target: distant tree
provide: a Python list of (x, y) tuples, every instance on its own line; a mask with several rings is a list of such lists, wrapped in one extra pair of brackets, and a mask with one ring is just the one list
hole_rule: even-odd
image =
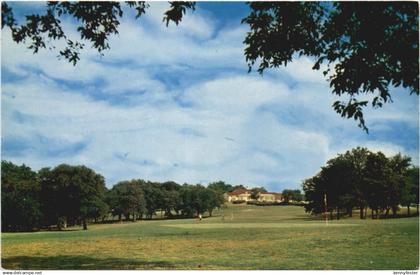
[(302, 184), (302, 188), (305, 194), (307, 202), (304, 206), (306, 212), (313, 214), (318, 214), (327, 211), (325, 207), (324, 201), (324, 197), (326, 193), (325, 181), (322, 177), (320, 172), (311, 178), (305, 179)]
[(390, 180), (385, 184), (387, 197), (387, 202), (392, 211), (394, 217), (395, 217), (399, 206), (403, 201), (403, 196), (406, 182), (406, 178), (407, 172), (411, 164), (411, 157), (405, 156), (398, 154), (389, 159), (389, 168), (391, 172)]
[(92, 210), (91, 213), (92, 218), (94, 218), (96, 223), (99, 219), (103, 222), (104, 222), (107, 217), (108, 217), (110, 212), (110, 208), (107, 202), (106, 201), (106, 194), (107, 194), (109, 190), (106, 190), (105, 193), (100, 200), (96, 200)]
[(165, 209), (164, 200), (164, 195), (165, 195), (159, 183), (151, 182), (147, 181), (147, 182), (140, 180), (140, 184), (141, 188), (143, 191), (146, 202), (145, 207), (146, 205), (146, 218), (151, 219), (152, 219), (153, 215), (155, 215), (156, 211), (160, 209), (163, 210)]
[(180, 185), (172, 181), (168, 181), (161, 184), (161, 188), (163, 193), (163, 197), (162, 208), (165, 212), (165, 216), (170, 218), (174, 215), (172, 215), (172, 210), (176, 211), (181, 202), (179, 191), (181, 187)]
[(32, 171), (30, 167), (23, 165), (19, 166), (7, 161), (2, 160), (1, 165), (1, 219), (2, 231), (29, 231), (40, 227), (42, 215), (41, 203), (39, 195), (40, 190), (40, 186), (36, 176), (36, 172)]
[(210, 189), (214, 190), (222, 194), (233, 191), (234, 187), (232, 185), (228, 184), (227, 184), (223, 181), (219, 181), (215, 182), (209, 183), (207, 187)]
[(102, 207), (104, 207), (103, 202), (106, 188), (103, 176), (102, 176), (86, 166), (71, 166), (66, 164), (62, 164), (52, 169), (43, 169), (40, 171), (41, 191), (43, 197), (47, 203), (48, 212), (52, 212), (60, 228), (60, 221), (64, 219), (64, 223), (68, 221), (82, 220), (83, 229), (87, 230), (87, 220), (90, 218), (95, 218)]
[(241, 184), (237, 185), (235, 185), (232, 187), (232, 191), (238, 189), (247, 189), (247, 187)]
[(211, 217), (215, 208), (219, 208), (223, 205), (224, 201), (224, 199), (223, 194), (215, 190), (208, 188), (207, 188), (205, 192), (206, 192), (208, 198), (207, 205), (207, 210), (209, 214), (210, 218)]
[(223, 198), (222, 194), (210, 188), (206, 188), (200, 184), (194, 185), (183, 184), (180, 190), (180, 195), (181, 201), (180, 210), (184, 216), (188, 217), (192, 217), (197, 216), (206, 212), (211, 216), (214, 208), (220, 207), (223, 202)]
[(367, 205), (367, 200), (366, 196), (367, 192), (366, 175), (365, 177), (367, 156), (371, 152), (366, 148), (357, 147), (350, 150), (346, 152), (343, 156), (350, 164), (350, 172), (347, 176), (347, 179), (352, 182), (352, 190), (353, 188), (351, 198), (355, 200), (349, 203), (351, 204), (359, 206), (360, 212), (360, 218), (363, 219), (366, 217), (365, 212)]
[(181, 203), (178, 207), (178, 211), (180, 211), (184, 217), (193, 217), (196, 211), (194, 205), (195, 200), (197, 200), (197, 193), (193, 186), (187, 184), (183, 184), (179, 192), (181, 201)]
[[(418, 202), (416, 202), (416, 181), (418, 182), (418, 173), (417, 171), (417, 175), (416, 174), (416, 169), (415, 167), (410, 167), (406, 172), (403, 183), (401, 194), (401, 205), (407, 207), (407, 215), (410, 216), (410, 208), (412, 204), (418, 204)], [(417, 178), (412, 177), (416, 175), (417, 176)], [(417, 186), (417, 190), (418, 192), (418, 188)], [(418, 183), (417, 184), (418, 187)]]
[(263, 187), (256, 187), (251, 189), (251, 198), (257, 200), (259, 198), (259, 194), (263, 192), (267, 192), (267, 190)]
[(137, 217), (141, 218), (146, 208), (146, 202), (143, 191), (139, 182), (135, 180), (130, 181), (124, 181), (120, 182), (113, 186), (111, 192), (108, 196), (108, 200), (110, 201), (114, 211), (114, 214), (118, 215), (120, 221), (123, 214), (128, 221), (132, 216), (132, 221), (135, 221)]
[(419, 167), (417, 166), (412, 166), (407, 170), (406, 175), (406, 181), (405, 194), (409, 193), (409, 195), (406, 195), (405, 199), (403, 203), (408, 207), (408, 213), (409, 211), (409, 207), (411, 203), (415, 203), (417, 211), (416, 212), (417, 216), (419, 213)]
[(387, 185), (391, 187), (390, 183), (392, 174), (391, 168), (390, 170), (389, 160), (383, 153), (379, 152), (377, 153), (369, 152), (366, 160), (365, 175), (365, 194), (364, 196), (368, 205), (372, 211), (372, 219), (375, 217), (374, 212), (376, 212), (376, 217), (378, 217), (378, 213), (379, 209), (385, 209), (387, 217), (390, 208), (389, 203), (389, 195), (394, 196), (393, 194), (389, 194), (389, 192), (394, 192), (389, 187), (387, 190)]
[(291, 200), (299, 202), (302, 201), (303, 196), (301, 192), (301, 190), (297, 189), (291, 190), (293, 189), (284, 189), (282, 192), (282, 196), (284, 201), (287, 203)]

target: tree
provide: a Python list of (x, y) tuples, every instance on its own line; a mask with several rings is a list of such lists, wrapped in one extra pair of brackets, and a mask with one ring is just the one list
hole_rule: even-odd
[(180, 210), (184, 217), (192, 217), (209, 212), (210, 217), (214, 208), (220, 207), (223, 202), (223, 198), (222, 194), (212, 189), (206, 188), (199, 184), (193, 185), (183, 184), (179, 192), (181, 200)]
[(210, 189), (212, 189), (222, 194), (233, 191), (233, 186), (229, 184), (227, 184), (223, 181), (219, 181), (215, 182), (209, 183), (207, 187)]
[(163, 197), (162, 208), (165, 212), (165, 216), (169, 218), (173, 217), (172, 216), (172, 210), (176, 211), (181, 202), (179, 191), (181, 187), (180, 185), (172, 181), (168, 181), (161, 184), (161, 188), (163, 193)]
[(165, 209), (164, 202), (164, 193), (161, 188), (160, 184), (148, 181), (146, 182), (142, 180), (138, 180), (139, 183), (144, 194), (146, 211), (146, 218), (151, 219), (158, 209), (164, 210)]
[(409, 190), (409, 194), (411, 194), (408, 199), (405, 200), (405, 204), (406, 204), (408, 208), (411, 203), (415, 203), (417, 211), (416, 212), (417, 216), (419, 213), (419, 167), (417, 166), (412, 166), (407, 170), (406, 177), (406, 190), (407, 188)]
[(79, 220), (82, 221), (83, 229), (87, 231), (87, 220), (90, 218), (95, 218), (104, 206), (103, 204), (104, 196), (106, 190), (103, 176), (102, 176), (86, 166), (71, 166), (66, 164), (62, 164), (52, 169), (43, 169), (40, 171), (41, 191), (44, 200), (45, 198), (46, 206), (51, 216), (54, 216), (59, 227), (61, 229), (60, 221), (64, 221), (64, 227), (68, 220), (73, 223)]
[[(345, 208), (349, 216), (352, 216), (352, 210), (357, 204), (360, 209), (360, 219), (365, 217), (364, 213), (367, 203), (367, 187), (365, 175), (366, 169), (366, 159), (369, 152), (366, 148), (360, 148), (358, 147), (329, 160), (317, 175), (310, 179), (305, 180), (303, 184), (303, 189), (305, 193), (305, 199), (309, 202), (305, 207), (306, 211), (316, 213), (320, 213), (324, 211), (330, 211), (331, 216), (334, 209), (337, 213), (337, 218), (340, 218), (340, 209)], [(324, 196), (326, 196), (328, 210), (325, 206)]]
[[(319, 70), (324, 63), (323, 75), (328, 75), (333, 94), (348, 97), (346, 101), (335, 101), (332, 108), (343, 117), (354, 118), (362, 129), (368, 131), (363, 115), (363, 109), (370, 102), (364, 99), (366, 94), (374, 95), (371, 103), (374, 108), (378, 108), (391, 101), (390, 88), (402, 86), (419, 95), (418, 46), (418, 4), (413, 2), (249, 2), (250, 12), (241, 22), (249, 25), (250, 29), (244, 41), (245, 47), (245, 56), (250, 70), (259, 61), (258, 72), (262, 74), (266, 69), (286, 65), (298, 56), (306, 56), (314, 58), (313, 70)], [(11, 29), (13, 40), (18, 43), (29, 42), (28, 48), (35, 53), (42, 48), (55, 48), (48, 43), (52, 40), (63, 40), (67, 46), (58, 52), (60, 56), (75, 64), (80, 59), (79, 52), (88, 42), (100, 53), (109, 48), (108, 39), (111, 35), (117, 34), (120, 20), (123, 15), (122, 2), (48, 2), (45, 15), (34, 14), (26, 16), (26, 23), (17, 25), (11, 6), (2, 1), (2, 28), (6, 26)], [(188, 8), (194, 10), (195, 6), (194, 2), (170, 2), (170, 9), (165, 12), (164, 19), (168, 25), (171, 21), (178, 24)], [(76, 29), (80, 34), (80, 39), (76, 41), (70, 40), (63, 30), (60, 19), (66, 16), (73, 17), (79, 24)], [(136, 9), (138, 19), (144, 14), (149, 6), (146, 2), (127, 2), (128, 7)]]
[(209, 216), (211, 217), (214, 209), (216, 208), (220, 208), (220, 206), (224, 203), (224, 199), (223, 194), (217, 191), (207, 187), (206, 192), (208, 198), (207, 205), (207, 211), (209, 212)]
[(325, 207), (324, 201), (324, 197), (326, 193), (325, 183), (320, 172), (313, 177), (304, 180), (302, 184), (302, 188), (305, 194), (306, 199), (308, 203), (304, 206), (306, 212), (313, 214), (317, 214), (322, 213), (328, 211)]
[(411, 162), (411, 158), (407, 156), (402, 156), (401, 154), (397, 154), (389, 159), (389, 168), (391, 172), (390, 179), (386, 185), (387, 198), (387, 202), (392, 211), (394, 218), (398, 209), (398, 205), (402, 202), (403, 198), (404, 188), (406, 181), (406, 177), (407, 171), (410, 166)]
[(130, 219), (130, 214), (132, 217), (132, 221), (135, 221), (137, 217), (141, 218), (146, 208), (146, 202), (143, 191), (141, 187), (141, 183), (136, 180), (124, 181), (118, 183), (114, 185), (107, 197), (111, 205), (114, 215), (118, 215), (121, 222), (121, 216), (124, 215), (127, 221)]
[[(366, 149), (358, 147), (329, 160), (317, 175), (304, 181), (303, 188), (308, 204), (304, 206), (307, 212), (320, 213), (323, 211), (330, 211), (331, 216), (334, 208), (339, 219), (341, 208), (346, 208), (350, 217), (353, 206), (359, 205), (360, 211), (360, 219), (366, 218), (368, 206), (372, 212), (371, 217), (379, 217), (379, 211), (386, 211), (387, 218), (390, 210), (392, 210), (394, 218), (400, 204), (408, 206), (415, 200), (416, 188), (416, 180), (418, 183), (418, 172), (414, 168), (410, 168), (410, 157), (399, 154), (389, 158), (380, 152), (373, 153)], [(325, 209), (325, 202), (322, 196), (326, 196), (327, 200), (328, 209)]]
[(358, 205), (360, 210), (360, 218), (362, 219), (366, 217), (365, 213), (367, 202), (366, 193), (367, 195), (367, 187), (365, 174), (366, 170), (366, 165), (367, 157), (370, 151), (366, 148), (358, 147), (346, 152), (343, 156), (346, 160), (348, 160), (351, 166), (351, 173), (349, 174), (347, 179), (351, 181), (353, 190), (354, 205)]
[(251, 189), (251, 199), (257, 200), (259, 198), (259, 194), (262, 192), (267, 192), (267, 190), (263, 187), (256, 187)]
[[(66, 46), (59, 51), (59, 55), (75, 65), (80, 58), (80, 50), (84, 48), (87, 42), (101, 54), (105, 50), (110, 48), (108, 41), (109, 37), (118, 33), (118, 26), (123, 15), (122, 2), (51, 2), (47, 2), (45, 14), (41, 15), (38, 14), (26, 15), (26, 24), (18, 25), (14, 16), (12, 8), (5, 2), (2, 2), (2, 29), (6, 26), (11, 30), (13, 40), (17, 43), (25, 42), (29, 44), (27, 48), (36, 53), (43, 48), (55, 49), (55, 46), (49, 44), (53, 40), (63, 40)], [(166, 11), (163, 19), (167, 25), (172, 21), (178, 25), (187, 9), (194, 10), (195, 6), (194, 2), (170, 2), (170, 9)], [(61, 20), (67, 16), (74, 18), (79, 24), (76, 29), (80, 35), (80, 39), (76, 41), (69, 39), (62, 26)], [(127, 1), (127, 6), (136, 10), (136, 18), (141, 17), (149, 6), (146, 2), (138, 1), (139, 2)]]
[(241, 21), (251, 27), (245, 39), (245, 55), (250, 69), (259, 61), (258, 71), (262, 74), (267, 68), (285, 66), (297, 56), (307, 56), (315, 58), (313, 69), (318, 70), (325, 64), (324, 75), (328, 75), (332, 92), (340, 96), (348, 95), (348, 102), (336, 101), (332, 106), (342, 117), (353, 118), (359, 122), (359, 126), (367, 131), (363, 114), (363, 108), (370, 101), (362, 99), (365, 94), (374, 94), (371, 104), (375, 108), (382, 107), (384, 103), (391, 101), (390, 86), (408, 88), (411, 93), (419, 94), (418, 47), (418, 4), (413, 2), (308, 2), (250, 2), (251, 13)]
[(31, 168), (23, 164), (19, 166), (7, 161), (2, 160), (1, 165), (1, 215), (2, 231), (29, 231), (40, 226), (42, 215), (41, 203), (39, 195), (40, 190), (40, 186), (36, 176), (36, 172), (32, 171)]
[(365, 195), (366, 201), (372, 212), (372, 220), (374, 217), (374, 212), (376, 212), (376, 217), (378, 217), (378, 209), (386, 209), (386, 216), (388, 216), (389, 208), (389, 197), (393, 195), (392, 192), (393, 192), (391, 188), (387, 189), (387, 185), (392, 186), (390, 182), (391, 180), (392, 172), (389, 164), (389, 160), (383, 153), (379, 152), (377, 153), (369, 152), (366, 161), (365, 174)]
[(417, 178), (412, 177), (416, 174), (416, 170), (415, 167), (410, 167), (407, 171), (405, 176), (401, 193), (401, 205), (406, 206), (407, 208), (407, 215), (410, 216), (410, 208), (413, 203), (417, 204), (416, 199), (416, 194), (414, 193), (416, 188), (416, 179), (418, 183), (418, 172), (417, 174)]
[(289, 203), (290, 200), (296, 201), (298, 202), (302, 200), (302, 197), (301, 190), (297, 189), (294, 190), (290, 189), (284, 189), (282, 192), (282, 196), (285, 202), (288, 203)]

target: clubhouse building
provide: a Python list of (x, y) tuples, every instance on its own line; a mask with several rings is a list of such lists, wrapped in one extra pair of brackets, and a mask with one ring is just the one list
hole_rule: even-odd
[[(224, 196), (225, 200), (229, 202), (238, 201), (253, 201), (255, 200), (251, 198), (251, 190), (245, 189), (236, 189), (231, 192), (228, 192), (224, 194)], [(279, 202), (283, 201), (281, 193), (271, 192), (259, 192), (258, 195), (257, 201), (262, 202)]]

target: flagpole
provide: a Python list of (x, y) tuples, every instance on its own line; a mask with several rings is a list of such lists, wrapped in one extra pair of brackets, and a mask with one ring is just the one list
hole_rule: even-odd
[(327, 208), (328, 210), (327, 205), (327, 195), (325, 192), (324, 196), (324, 200), (325, 212), (325, 222), (327, 226), (328, 224), (328, 218), (327, 211), (328, 213)]

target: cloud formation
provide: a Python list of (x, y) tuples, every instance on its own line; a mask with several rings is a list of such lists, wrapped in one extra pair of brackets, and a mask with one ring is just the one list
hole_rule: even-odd
[(153, 3), (146, 16), (136, 21), (129, 16), (122, 22), (119, 35), (111, 40), (111, 49), (101, 58), (92, 50), (84, 51), (80, 63), (75, 67), (55, 57), (54, 52), (42, 51), (35, 56), (23, 46), (13, 43), (7, 30), (2, 31), (2, 158), (18, 163), (24, 163), (36, 169), (63, 163), (88, 165), (104, 175), (109, 187), (121, 180), (136, 178), (151, 180), (202, 183), (218, 180), (251, 186), (264, 186), (273, 191), (280, 191), (284, 188), (299, 188), (302, 180), (315, 174), (327, 159), (356, 146), (364, 146), (390, 155), (400, 152), (411, 156), (418, 165), (418, 141), (418, 120), (418, 98), (396, 88), (394, 102), (378, 110), (367, 110), (365, 115), (372, 134), (366, 135), (353, 121), (340, 118), (330, 106), (337, 98), (331, 94), (327, 83), (320, 72), (311, 70), (311, 59), (300, 58), (284, 68), (273, 70), (262, 77), (255, 73), (248, 74), (244, 58), (242, 41), (246, 32), (245, 26), (221, 23), (227, 18), (219, 17), (214, 11), (203, 9), (188, 15), (179, 27), (173, 26), (167, 28), (161, 20), (166, 3)]

